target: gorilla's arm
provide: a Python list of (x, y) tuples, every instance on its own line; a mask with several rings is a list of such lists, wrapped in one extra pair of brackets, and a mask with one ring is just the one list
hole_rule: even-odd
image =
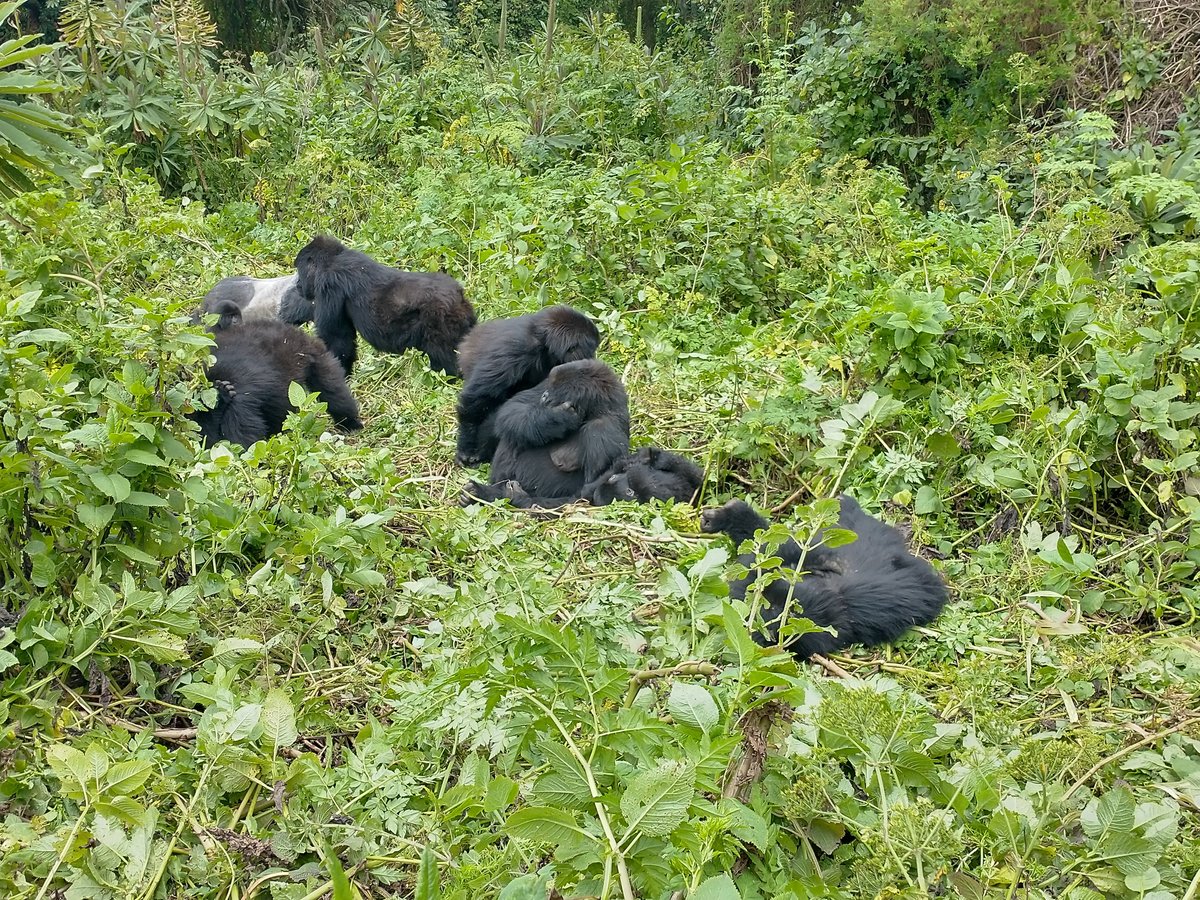
[(316, 300), (314, 310), (314, 320), (317, 333), (328, 349), (338, 360), (347, 376), (351, 373), (357, 357), (356, 331), (346, 309), (346, 292), (348, 288), (340, 283), (341, 279), (327, 278)]
[(507, 441), (520, 448), (533, 448), (544, 447), (563, 439), (580, 430), (581, 421), (578, 412), (571, 406), (547, 406), (540, 403), (544, 389), (539, 386), (519, 393), (501, 407), (496, 417), (495, 428), (496, 435), (503, 441)]
[(628, 453), (629, 434), (627, 420), (617, 415), (608, 415), (591, 419), (583, 425), (579, 433), (580, 461), (585, 483), (591, 486), (608, 473), (616, 461), (625, 457)]
[(531, 348), (528, 341), (510, 337), (501, 349), (477, 361), (458, 398), (458, 414), (460, 421), (460, 448), (464, 443), (464, 438), (472, 440), (479, 425), (489, 412), (507, 399), (514, 385), (521, 383), (528, 376), (531, 355), (537, 348)]
[(698, 485), (704, 481), (704, 471), (700, 466), (685, 457), (655, 447), (643, 448), (639, 453), (646, 452), (647, 462), (655, 469), (679, 476), (689, 482)]

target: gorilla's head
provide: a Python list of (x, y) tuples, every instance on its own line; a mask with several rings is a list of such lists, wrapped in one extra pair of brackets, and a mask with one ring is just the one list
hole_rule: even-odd
[(732, 500), (720, 507), (707, 509), (700, 514), (701, 531), (712, 534), (723, 533), (732, 539), (736, 547), (753, 538), (755, 531), (769, 527), (769, 522), (743, 500)]
[(574, 411), (584, 420), (627, 407), (626, 392), (618, 376), (607, 364), (595, 359), (585, 359), (555, 366), (548, 376), (541, 400), (542, 406), (557, 407), (566, 407)]
[(297, 285), (301, 297), (306, 301), (314, 300), (315, 278), (318, 272), (328, 267), (335, 257), (347, 248), (338, 239), (325, 235), (317, 235), (300, 251), (295, 260), (295, 268), (298, 276)]
[(555, 364), (577, 361), (594, 357), (600, 342), (600, 336), (597, 326), (588, 316), (570, 307), (560, 305), (547, 308), (537, 314), (538, 320), (535, 329), (549, 359)]

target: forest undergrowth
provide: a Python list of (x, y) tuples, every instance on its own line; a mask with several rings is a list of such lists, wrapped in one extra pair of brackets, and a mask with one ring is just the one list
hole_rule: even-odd
[[(180, 126), (180, 140), (117, 140), (116, 92), (97, 102), (96, 74), (71, 89), (87, 158), (65, 182), (46, 178), (4, 201), (0, 241), (0, 895), (15, 898), (346, 898), (919, 897), (1195, 900), (1200, 889), (1200, 478), (1200, 279), (1198, 134), (1185, 126), (1165, 145), (1124, 146), (1097, 111), (1011, 127), (976, 153), (911, 158), (924, 176), (839, 147), (831, 115), (857, 77), (830, 64), (869, 36), (849, 25), (762, 56), (755, 96), (734, 99), (690, 56), (637, 49), (620, 28), (594, 21), (505, 57), (449, 53), (427, 42), (372, 65), (368, 34), (300, 62), (227, 71), (223, 88), (258, 130)], [(843, 490), (904, 532), (947, 578), (954, 600), (940, 618), (890, 647), (844, 652), (827, 670), (754, 645), (746, 606), (727, 597), (732, 547), (699, 532), (697, 509), (685, 504), (572, 508), (546, 518), (457, 501), (471, 473), (454, 465), (456, 381), (431, 372), (424, 357), (364, 352), (351, 380), (366, 428), (350, 437), (333, 432), (316, 397), (304, 397), (283, 434), (249, 448), (202, 448), (184, 413), (200, 400), (209, 339), (188, 320), (204, 292), (224, 274), (280, 275), (314, 233), (326, 232), (388, 264), (455, 275), (484, 320), (567, 302), (597, 319), (604, 358), (629, 386), (634, 445), (658, 444), (706, 466), (702, 506), (745, 497), (806, 539), (821, 499)]]

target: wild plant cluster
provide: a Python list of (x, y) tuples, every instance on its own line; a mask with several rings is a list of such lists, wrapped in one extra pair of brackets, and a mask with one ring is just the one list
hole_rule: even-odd
[[(1062, 86), (1090, 40), (1131, 47), (1129, 90), (1152, 87), (1157, 58), (1102, 7), (1059, 21), (1060, 4), (819, 4), (826, 18), (804, 23), (777, 4), (664, 5), (653, 52), (609, 18), (552, 22), (506, 39), (462, 5), (415, 4), (317, 23), (290, 55), (227, 58), (200, 4), (70, 0), (55, 24), (63, 45), (41, 56), (7, 43), (0, 51), (1, 174), (0, 239), (0, 896), (16, 898), (548, 898), (927, 897), (1193, 900), (1200, 888), (1200, 588), (1200, 242), (1199, 133), (1186, 103), (1174, 132), (1125, 137), (1110, 106), (1069, 112)], [(324, 229), (388, 264), (456, 276), (485, 320), (566, 302), (597, 319), (645, 442), (687, 453), (713, 473), (698, 503), (738, 497), (781, 512), (767, 542), (806, 538), (831, 519), (828, 497), (841, 489), (910, 533), (956, 590), (946, 613), (892, 648), (836, 655), (830, 673), (756, 646), (746, 603), (728, 598), (728, 546), (703, 536), (689, 504), (615, 505), (541, 518), (456, 502), (467, 475), (454, 464), (456, 385), (416, 357), (363, 353), (352, 378), (366, 428), (347, 438), (301, 390), (284, 433), (246, 449), (203, 448), (185, 415), (202, 399), (211, 338), (188, 320), (199, 299), (222, 275), (282, 275), (311, 234)], [(75, 156), (51, 138), (70, 118)]]

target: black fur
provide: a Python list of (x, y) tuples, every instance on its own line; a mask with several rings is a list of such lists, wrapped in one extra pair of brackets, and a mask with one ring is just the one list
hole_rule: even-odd
[(567, 306), (552, 306), (531, 314), (483, 323), (472, 330), (458, 347), (459, 364), (464, 380), (457, 407), (459, 428), (456, 458), (460, 464), (469, 466), (492, 460), (496, 447), (494, 420), (500, 406), (519, 392), (536, 386), (548, 376), (551, 369), (560, 364), (594, 357), (600, 341), (599, 331), (593, 321), (585, 315)]
[(703, 483), (704, 473), (700, 467), (686, 458), (656, 447), (643, 447), (615, 465), (607, 478), (602, 479), (590, 496), (593, 505), (602, 505), (615, 501), (633, 501), (644, 503), (654, 499), (664, 501), (691, 502)]
[[(218, 328), (223, 329), (244, 321), (277, 319), (297, 326), (313, 319), (313, 304), (302, 297), (297, 284), (297, 276), (294, 274), (267, 279), (260, 279), (247, 276), (230, 276), (219, 281), (205, 296), (200, 314), (217, 312), (219, 307), (227, 310), (218, 322)], [(237, 312), (229, 311), (229, 302), (233, 304)]]
[(379, 263), (364, 254), (348, 248), (334, 238), (320, 234), (301, 250), (295, 261), (301, 297), (314, 303), (316, 331), (349, 376), (357, 357), (357, 334), (380, 351), (399, 354), (413, 348), (427, 354), (432, 368), (453, 375), (458, 373), (456, 347), (476, 323), (475, 313), (458, 281), (441, 273), (409, 273)]
[[(297, 327), (275, 320), (249, 321), (236, 327), (214, 329), (215, 361), (206, 374), (219, 393), (214, 409), (195, 411), (188, 415), (198, 423), (206, 447), (223, 440), (247, 446), (280, 432), (287, 415), (293, 409), (288, 397), (288, 386), (294, 381), (317, 393), (336, 424), (347, 431), (362, 428), (358, 405), (347, 387), (344, 372), (320, 340)], [(237, 319), (237, 303), (228, 300), (217, 304), (213, 311), (223, 318)]]
[(516, 480), (526, 492), (538, 496), (559, 497), (580, 496), (584, 486), (594, 482), (628, 452), (629, 434), (628, 396), (618, 376), (605, 364), (593, 358), (557, 365), (542, 384), (519, 393), (499, 408), (494, 425), (498, 443), (491, 467), (491, 484)]
[(594, 506), (601, 506), (616, 501), (625, 501), (645, 503), (655, 499), (663, 501), (691, 502), (703, 481), (703, 470), (687, 459), (656, 447), (644, 447), (617, 461), (594, 481), (585, 485), (578, 496), (552, 497), (530, 496), (518, 482), (509, 481), (487, 486), (473, 481), (463, 493), (461, 502), (464, 506), (481, 501), (488, 502), (505, 499), (514, 507), (525, 509), (555, 509), (584, 499)]
[[(872, 646), (893, 641), (911, 626), (930, 623), (938, 616), (948, 600), (947, 588), (937, 571), (926, 561), (910, 553), (898, 530), (866, 514), (854, 499), (841, 494), (838, 527), (855, 532), (857, 541), (835, 548), (819, 545), (808, 550), (801, 562), (802, 547), (791, 539), (776, 551), (784, 566), (796, 572), (802, 564), (804, 574), (794, 582), (781, 578), (770, 583), (762, 593), (769, 608), (762, 610), (768, 633), (754, 636), (763, 647), (775, 643), (782, 614), (791, 592), (791, 610), (821, 626), (836, 628), (836, 635), (824, 631), (797, 636), (787, 647), (800, 658), (837, 651), (853, 644)], [(707, 533), (725, 533), (737, 547), (754, 537), (755, 531), (769, 527), (769, 522), (747, 504), (736, 499), (719, 508), (703, 511), (700, 526)], [(730, 583), (730, 595), (741, 600), (758, 573), (752, 570), (748, 576)], [(754, 555), (744, 554), (738, 558), (748, 569), (753, 567)]]

